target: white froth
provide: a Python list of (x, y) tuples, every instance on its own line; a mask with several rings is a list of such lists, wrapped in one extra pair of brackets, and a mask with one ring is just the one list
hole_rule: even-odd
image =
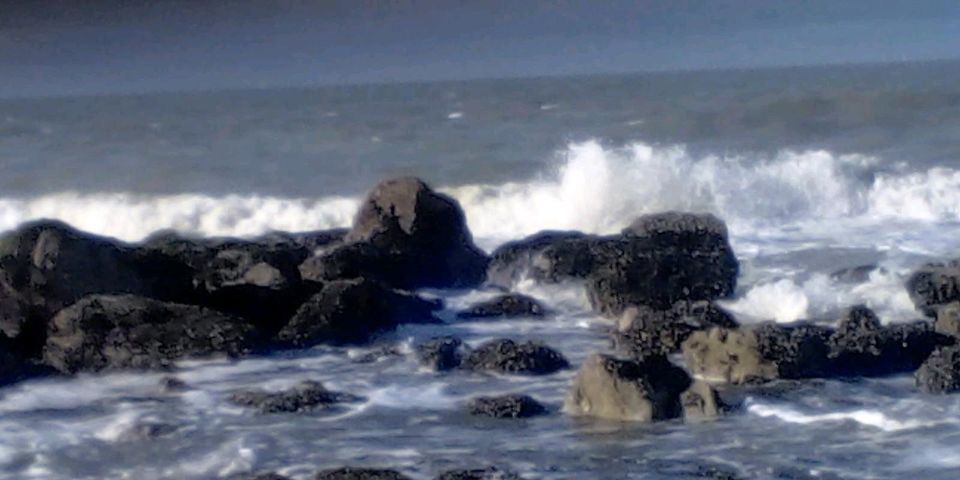
[(823, 414), (807, 414), (788, 408), (770, 405), (758, 404), (752, 404), (747, 407), (748, 412), (761, 417), (774, 417), (789, 423), (806, 424), (821, 422), (831, 422), (850, 421), (889, 432), (916, 428), (924, 426), (923, 422), (911, 421), (901, 421), (893, 419), (879, 411), (862, 409), (845, 412), (835, 412)]

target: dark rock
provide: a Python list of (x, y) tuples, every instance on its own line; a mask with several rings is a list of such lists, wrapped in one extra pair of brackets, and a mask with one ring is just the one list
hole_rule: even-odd
[(135, 442), (139, 441), (150, 440), (169, 435), (177, 431), (178, 427), (174, 425), (149, 421), (137, 422), (119, 434), (117, 441), (121, 442)]
[(615, 344), (618, 349), (633, 358), (642, 359), (647, 357), (668, 355), (679, 351), (682, 344), (693, 332), (714, 327), (735, 328), (739, 325), (730, 314), (708, 302), (677, 302), (670, 310), (659, 310), (646, 306), (629, 307), (620, 318), (617, 329), (613, 335)]
[(933, 317), (936, 313), (936, 307), (942, 305), (956, 301), (960, 301), (960, 259), (938, 264), (929, 264), (919, 269), (910, 276), (906, 283), (907, 290), (916, 308), (928, 316)]
[(546, 313), (545, 307), (535, 299), (526, 295), (512, 293), (499, 296), (493, 299), (475, 304), (463, 311), (457, 313), (457, 317), (463, 319), (511, 318), (518, 317), (543, 317)]
[(254, 240), (259, 243), (278, 243), (282, 241), (295, 243), (307, 248), (311, 255), (321, 249), (328, 248), (343, 241), (350, 229), (342, 228), (328, 230), (297, 232), (270, 232)]
[(507, 373), (538, 375), (546, 375), (569, 367), (569, 363), (560, 353), (541, 343), (535, 342), (517, 343), (508, 339), (497, 339), (484, 343), (469, 353), (462, 363), (463, 368), (478, 371), (491, 371)]
[(469, 352), (469, 348), (458, 338), (450, 336), (432, 338), (420, 344), (416, 348), (416, 352), (419, 362), (423, 365), (437, 371), (444, 371), (459, 368), (465, 355)]
[(664, 357), (646, 359), (641, 362), (622, 360), (600, 354), (593, 354), (586, 360), (577, 373), (572, 387), (565, 401), (564, 410), (569, 414), (595, 417), (614, 420), (648, 422), (676, 418), (684, 414), (680, 395), (690, 387), (691, 379), (684, 370), (672, 364)]
[(530, 278), (545, 283), (556, 283), (568, 280), (585, 279), (596, 267), (602, 243), (609, 240), (577, 232), (543, 231), (523, 239), (502, 245), (493, 252), (487, 272), (487, 284), (504, 288), (511, 288), (519, 279)]
[(364, 468), (357, 468), (346, 467), (337, 469), (329, 470), (320, 472), (315, 476), (315, 480), (410, 480), (409, 478), (393, 470)]
[(437, 303), (425, 300), (415, 295), (391, 289), (377, 282), (361, 279), (331, 281), (323, 285), (320, 291), (303, 303), (286, 325), (278, 332), (277, 339), (283, 344), (299, 347), (311, 346), (319, 343), (340, 344), (354, 344), (367, 342), (377, 333), (392, 329), (402, 323), (431, 323), (437, 321), (432, 312), (441, 307)]
[(833, 333), (831, 329), (803, 323), (788, 325), (767, 323), (754, 326), (732, 329), (716, 327), (709, 330), (693, 332), (682, 345), (686, 365), (695, 375), (736, 384), (782, 379), (814, 378), (824, 376), (830, 369), (828, 338)]
[(229, 477), (228, 476), (229, 480), (290, 480), (289, 478), (278, 474), (274, 472), (263, 472), (261, 473), (255, 473), (241, 474)]
[(514, 473), (507, 471), (500, 470), (494, 467), (489, 467), (482, 469), (456, 470), (448, 471), (440, 474), (435, 480), (521, 480), (521, 477)]
[(11, 341), (4, 335), (0, 332), (0, 386), (8, 385), (32, 376), (38, 373), (28, 360), (24, 358)]
[(51, 320), (43, 355), (44, 362), (64, 373), (121, 368), (160, 368), (170, 366), (173, 361), (184, 358), (220, 354), (235, 356), (246, 353), (256, 331), (248, 322), (197, 306), (169, 303), (132, 295), (91, 295), (62, 310)]
[[(336, 264), (345, 272), (359, 271), (360, 276), (377, 279), (395, 287), (407, 289), (426, 288), (460, 288), (476, 286), (483, 282), (488, 260), (485, 254), (474, 245), (463, 211), (454, 199), (434, 191), (419, 179), (406, 177), (387, 180), (377, 185), (360, 207), (352, 228), (344, 240), (347, 244), (366, 244), (366, 247), (342, 247)], [(332, 278), (329, 269), (325, 267), (321, 277)]]
[(546, 408), (532, 397), (525, 395), (505, 395), (496, 397), (479, 397), (474, 399), (469, 403), (468, 408), (471, 415), (498, 418), (527, 418), (541, 415), (546, 413)]
[(259, 413), (292, 413), (323, 409), (342, 403), (360, 401), (360, 397), (344, 393), (327, 390), (320, 382), (305, 381), (287, 390), (276, 392), (270, 392), (262, 390), (250, 390), (236, 392), (230, 395), (230, 401), (242, 406), (255, 408)]
[(360, 354), (350, 354), (351, 360), (355, 363), (376, 363), (391, 358), (402, 357), (404, 354), (401, 349), (394, 345), (385, 345)]
[(175, 377), (168, 376), (161, 378), (159, 385), (160, 391), (166, 393), (174, 393), (189, 390), (189, 386), (182, 380)]
[(941, 347), (931, 354), (915, 373), (915, 381), (918, 388), (926, 393), (939, 394), (954, 393), (960, 390), (960, 346)]

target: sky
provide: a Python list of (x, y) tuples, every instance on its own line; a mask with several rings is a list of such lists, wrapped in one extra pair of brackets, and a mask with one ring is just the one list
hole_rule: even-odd
[(953, 0), (922, 1), (862, 0), (632, 0), (525, 0), (447, 1), (297, 0), (0, 0), (0, 97), (41, 96), (391, 82), (677, 70), (910, 61), (960, 58), (960, 2)]

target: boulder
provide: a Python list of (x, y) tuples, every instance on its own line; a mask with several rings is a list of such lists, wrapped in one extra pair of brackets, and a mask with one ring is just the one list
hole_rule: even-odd
[(498, 469), (494, 467), (489, 467), (482, 469), (452, 470), (440, 474), (435, 480), (521, 480), (521, 477), (514, 473)]
[(260, 413), (292, 413), (324, 409), (340, 403), (361, 401), (360, 397), (349, 394), (327, 390), (322, 383), (311, 381), (304, 381), (287, 390), (276, 392), (270, 392), (262, 390), (250, 390), (235, 392), (229, 398), (231, 402), (242, 406), (254, 408)]
[(960, 301), (960, 258), (946, 263), (932, 264), (925, 265), (912, 274), (908, 279), (905, 286), (916, 308), (928, 316), (933, 317), (936, 313), (936, 307), (956, 301)]
[(416, 354), (420, 364), (436, 371), (445, 371), (459, 368), (464, 358), (470, 349), (458, 338), (450, 336), (432, 338), (416, 346)]
[(712, 386), (705, 382), (697, 380), (693, 382), (688, 389), (683, 392), (680, 397), (684, 421), (693, 422), (707, 420), (716, 418), (723, 414), (727, 408), (723, 403), (718, 393)]
[(476, 416), (483, 416), (497, 418), (527, 418), (541, 415), (546, 413), (546, 408), (532, 397), (525, 395), (519, 395), (513, 394), (494, 397), (479, 397), (470, 401), (468, 408), (470, 414)]
[(44, 362), (64, 373), (122, 368), (160, 368), (169, 366), (178, 359), (219, 354), (234, 356), (246, 353), (252, 340), (256, 338), (255, 328), (246, 321), (198, 306), (170, 303), (132, 295), (90, 295), (60, 311), (51, 319), (43, 354)]
[(934, 326), (935, 331), (944, 335), (956, 338), (960, 338), (960, 302), (955, 302), (957, 301), (935, 307), (936, 319)]
[(428, 288), (463, 288), (477, 286), (484, 281), (488, 258), (474, 243), (467, 227), (464, 213), (457, 202), (452, 198), (434, 191), (422, 181), (415, 178), (405, 177), (383, 181), (375, 187), (362, 204), (355, 218), (353, 227), (343, 240), (347, 244), (367, 244), (362, 248), (353, 248), (338, 258), (343, 270), (357, 270), (366, 277), (379, 279), (390, 285), (405, 289)]
[(718, 327), (692, 333), (682, 345), (685, 362), (690, 371), (700, 377), (737, 384), (778, 379), (791, 379), (821, 377), (830, 369), (828, 340), (833, 331), (827, 328), (804, 323), (788, 325), (767, 323), (736, 329)]
[(663, 357), (646, 359), (641, 362), (618, 359), (604, 354), (592, 354), (584, 363), (578, 371), (564, 405), (564, 410), (571, 415), (588, 416), (612, 420), (647, 422), (676, 418), (684, 414), (680, 396), (692, 384), (689, 375), (682, 369), (673, 365)]
[(393, 329), (401, 323), (432, 323), (437, 321), (432, 312), (442, 307), (438, 303), (425, 300), (415, 295), (395, 290), (374, 281), (359, 278), (348, 280), (336, 280), (324, 284), (321, 290), (302, 304), (290, 320), (279, 331), (276, 338), (281, 344), (296, 347), (306, 347), (322, 343), (333, 344), (355, 344), (367, 342), (378, 333)]
[(618, 350), (633, 358), (642, 359), (647, 357), (668, 355), (679, 351), (682, 344), (693, 332), (713, 327), (734, 328), (739, 326), (730, 314), (709, 302), (688, 302), (682, 301), (676, 303), (668, 310), (659, 310), (643, 305), (627, 308), (619, 320), (616, 331), (613, 333), (614, 343)]
[(499, 296), (490, 300), (474, 304), (465, 310), (457, 313), (457, 317), (461, 319), (481, 319), (527, 317), (542, 317), (546, 315), (546, 308), (536, 299), (526, 295), (512, 293)]
[(568, 361), (557, 351), (539, 342), (518, 343), (508, 339), (496, 339), (485, 343), (472, 350), (462, 362), (462, 367), (471, 370), (518, 374), (541, 375), (550, 374), (569, 367)]
[(359, 468), (345, 467), (341, 468), (323, 471), (316, 474), (315, 480), (410, 480), (409, 478), (393, 470), (366, 468)]
[(523, 239), (507, 243), (499, 247), (493, 252), (487, 271), (487, 285), (510, 289), (520, 279), (530, 278), (543, 283), (557, 283), (570, 280), (583, 280), (594, 271), (601, 256), (603, 245), (616, 239), (594, 236), (572, 231), (543, 231)]
[(915, 381), (918, 388), (925, 392), (936, 394), (952, 393), (960, 391), (960, 346), (941, 347), (932, 353), (915, 373)]

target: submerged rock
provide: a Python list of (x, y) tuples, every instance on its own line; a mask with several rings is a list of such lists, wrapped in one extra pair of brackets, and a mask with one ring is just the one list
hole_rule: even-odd
[(340, 344), (354, 344), (367, 342), (377, 333), (392, 329), (402, 323), (429, 323), (437, 321), (432, 312), (441, 307), (437, 303), (425, 300), (415, 295), (391, 289), (377, 282), (361, 278), (350, 280), (339, 280), (326, 283), (319, 292), (305, 302), (277, 335), (277, 339), (283, 344), (299, 347), (306, 347), (321, 343)]
[(416, 346), (416, 354), (419, 361), (422, 365), (437, 371), (445, 371), (459, 368), (465, 356), (469, 353), (469, 348), (458, 338), (450, 336), (432, 338)]
[(557, 351), (541, 343), (529, 341), (525, 343), (518, 343), (508, 339), (497, 339), (484, 343), (469, 353), (462, 363), (463, 368), (479, 371), (491, 371), (505, 373), (537, 375), (543, 375), (550, 374), (569, 367), (568, 361)]
[(468, 408), (471, 415), (498, 418), (527, 418), (541, 415), (546, 413), (546, 408), (532, 397), (525, 395), (518, 395), (514, 394), (494, 397), (479, 397), (470, 401)]
[(941, 347), (931, 354), (915, 373), (915, 381), (918, 388), (924, 392), (936, 394), (954, 393), (960, 391), (960, 346)]
[(162, 378), (159, 383), (159, 388), (162, 393), (173, 393), (182, 392), (190, 389), (187, 383), (176, 377), (167, 376)]
[(323, 409), (340, 403), (360, 401), (360, 397), (349, 394), (327, 390), (322, 383), (311, 381), (305, 381), (287, 390), (276, 392), (270, 392), (262, 390), (251, 390), (235, 392), (229, 398), (231, 402), (243, 406), (255, 408), (259, 413), (292, 413)]
[(676, 418), (684, 414), (680, 396), (692, 384), (689, 375), (682, 369), (672, 364), (663, 357), (647, 359), (641, 362), (617, 359), (604, 354), (592, 354), (584, 363), (578, 371), (564, 405), (564, 410), (569, 414), (614, 420), (648, 422)]
[(500, 470), (494, 467), (490, 467), (482, 469), (453, 470), (442, 473), (434, 480), (521, 480), (521, 477), (514, 473), (507, 471)]
[(643, 305), (628, 308), (618, 321), (617, 330), (613, 333), (614, 343), (618, 349), (633, 358), (641, 359), (649, 357), (668, 355), (679, 351), (682, 344), (693, 332), (713, 327), (736, 328), (738, 324), (731, 315), (709, 302), (678, 302), (668, 310), (659, 310)]
[(499, 296), (493, 299), (475, 304), (463, 311), (457, 313), (457, 317), (462, 319), (514, 318), (519, 317), (544, 317), (547, 309), (536, 299), (526, 295), (512, 293)]
[(255, 328), (246, 321), (198, 306), (169, 303), (132, 295), (91, 295), (62, 310), (51, 320), (43, 355), (44, 362), (64, 373), (122, 368), (161, 368), (170, 366), (173, 361), (184, 358), (222, 354), (234, 356), (246, 353), (256, 334)]
[(359, 468), (345, 467), (343, 468), (328, 470), (317, 473), (314, 480), (410, 480), (409, 478), (393, 470), (365, 468)]

